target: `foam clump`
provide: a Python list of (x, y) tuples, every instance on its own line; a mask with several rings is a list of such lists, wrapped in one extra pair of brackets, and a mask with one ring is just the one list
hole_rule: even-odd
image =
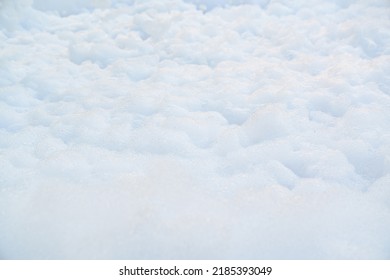
[(389, 46), (390, 38), (388, 16), (390, 8), (387, 0), (301, 1), (236, 0), (226, 1), (181, 0), (159, 1), (110, 0), (32, 1), (3, 1), (0, 7), (0, 258), (9, 259), (388, 259), (390, 250), (390, 121)]
[(46, 12), (54, 12), (60, 14), (58, 15), (66, 16), (77, 13), (84, 12), (95, 9), (102, 9), (111, 7), (112, 1), (110, 0), (70, 0), (66, 1), (44, 0), (33, 0), (33, 7), (38, 10)]

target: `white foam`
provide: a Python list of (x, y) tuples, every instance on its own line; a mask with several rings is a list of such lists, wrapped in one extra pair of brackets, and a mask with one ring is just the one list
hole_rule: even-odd
[(7, 259), (251, 259), (388, 259), (390, 250), (390, 174), (390, 109), (389, 60), (390, 28), (388, 18), (390, 7), (387, 0), (303, 1), (234, 0), (228, 1), (171, 0), (167, 1), (97, 0), (84, 1), (2, 0), (0, 9), (0, 257)]

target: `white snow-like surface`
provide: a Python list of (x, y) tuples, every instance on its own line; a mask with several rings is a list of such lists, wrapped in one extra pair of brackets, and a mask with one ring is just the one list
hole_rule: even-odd
[(386, 0), (328, 0), (316, 1), (258, 0), (216, 1), (36, 0), (0, 0), (0, 258), (11, 259), (390, 259), (390, 2)]

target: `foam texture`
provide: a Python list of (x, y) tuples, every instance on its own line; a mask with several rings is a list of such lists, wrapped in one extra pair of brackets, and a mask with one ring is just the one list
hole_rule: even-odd
[(271, 0), (192, 1), (60, 0), (0, 0), (0, 258), (5, 259), (390, 259), (390, 4), (388, 0), (299, 1)]

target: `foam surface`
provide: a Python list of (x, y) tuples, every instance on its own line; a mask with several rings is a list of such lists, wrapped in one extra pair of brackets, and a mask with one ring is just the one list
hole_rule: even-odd
[(7, 259), (345, 259), (390, 259), (390, 3), (385, 0), (306, 1), (236, 0), (227, 1), (179, 0), (160, 1), (92, 0), (85, 1), (1, 0), (0, 5), (0, 258)]

